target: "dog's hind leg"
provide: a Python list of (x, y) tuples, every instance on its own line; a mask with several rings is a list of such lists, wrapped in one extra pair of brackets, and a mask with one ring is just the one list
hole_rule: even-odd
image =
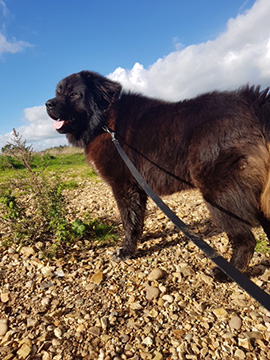
[(113, 256), (114, 260), (119, 261), (134, 257), (136, 253), (137, 243), (141, 236), (143, 230), (145, 210), (146, 208), (147, 196), (144, 191), (134, 184), (125, 184), (121, 186), (119, 184), (115, 187), (113, 187), (113, 191), (120, 213), (123, 225), (124, 231), (124, 237), (122, 245), (118, 250), (116, 250)]
[[(246, 224), (246, 220), (234, 214), (232, 209), (237, 210), (231, 206), (230, 201), (221, 205), (215, 204), (214, 201), (211, 201), (211, 205), (208, 204), (209, 209), (212, 216), (215, 222), (227, 233), (229, 241), (232, 247), (232, 254), (231, 258), (230, 263), (238, 269), (239, 271), (244, 272), (247, 270), (249, 263), (253, 256), (256, 243), (255, 238), (251, 230), (251, 225)], [(215, 277), (219, 281), (229, 281), (228, 277), (218, 268), (214, 268), (213, 272)]]

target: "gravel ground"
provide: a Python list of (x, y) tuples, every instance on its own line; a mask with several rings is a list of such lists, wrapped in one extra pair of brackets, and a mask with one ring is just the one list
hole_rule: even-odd
[[(50, 261), (39, 258), (43, 245), (38, 242), (32, 247), (24, 247), (18, 251), (13, 248), (2, 250), (0, 274), (1, 285), (0, 308), (0, 359), (70, 360), (75, 359), (113, 360), (128, 359), (134, 360), (191, 359), (256, 359), (265, 360), (270, 359), (270, 314), (234, 283), (216, 283), (211, 275), (212, 263), (168, 221), (153, 203), (149, 200), (144, 234), (136, 259), (118, 263), (112, 261), (111, 256), (117, 246), (107, 247), (93, 246), (88, 239), (70, 249), (69, 254), (56, 261)], [(165, 202), (196, 232), (226, 257), (231, 251), (225, 234), (219, 231), (210, 220), (200, 195), (196, 190), (165, 197)], [(75, 190), (67, 192), (71, 216), (76, 212), (78, 217), (89, 210), (92, 215), (117, 226), (121, 234), (121, 225), (118, 211), (109, 189), (104, 183), (89, 180), (82, 191)], [(251, 263), (251, 279), (270, 294), (270, 255), (256, 253)], [(258, 236), (261, 230), (255, 229)]]

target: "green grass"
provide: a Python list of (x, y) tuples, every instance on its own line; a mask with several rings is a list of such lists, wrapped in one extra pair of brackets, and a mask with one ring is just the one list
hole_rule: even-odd
[[(82, 150), (68, 147), (58, 149), (58, 148), (51, 149), (45, 152), (38, 153), (34, 153), (31, 166), (34, 171), (42, 171), (45, 173), (52, 173), (63, 174), (69, 177), (89, 177), (94, 178), (97, 176), (95, 171), (88, 165)], [(23, 164), (11, 155), (0, 155), (0, 182), (7, 180), (15, 176), (19, 176), (24, 174), (25, 168)]]
[(257, 240), (257, 244), (255, 248), (255, 251), (260, 253), (267, 254), (265, 253), (270, 253), (270, 244), (268, 240), (265, 235), (266, 234), (261, 234)]

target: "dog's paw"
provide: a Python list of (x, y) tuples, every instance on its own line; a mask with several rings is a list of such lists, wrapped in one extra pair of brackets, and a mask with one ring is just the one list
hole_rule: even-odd
[(113, 260), (117, 262), (124, 261), (124, 260), (132, 258), (134, 255), (135, 254), (131, 254), (128, 252), (122, 247), (118, 249), (113, 253)]
[(219, 282), (224, 283), (232, 282), (231, 278), (226, 275), (219, 267), (214, 267), (212, 270), (212, 275), (215, 279), (215, 280)]

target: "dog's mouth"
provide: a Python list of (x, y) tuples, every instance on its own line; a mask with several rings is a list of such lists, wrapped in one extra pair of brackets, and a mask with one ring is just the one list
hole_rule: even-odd
[(61, 129), (66, 125), (70, 122), (69, 121), (58, 119), (59, 120), (55, 120), (54, 123), (54, 127), (56, 130), (60, 130)]

